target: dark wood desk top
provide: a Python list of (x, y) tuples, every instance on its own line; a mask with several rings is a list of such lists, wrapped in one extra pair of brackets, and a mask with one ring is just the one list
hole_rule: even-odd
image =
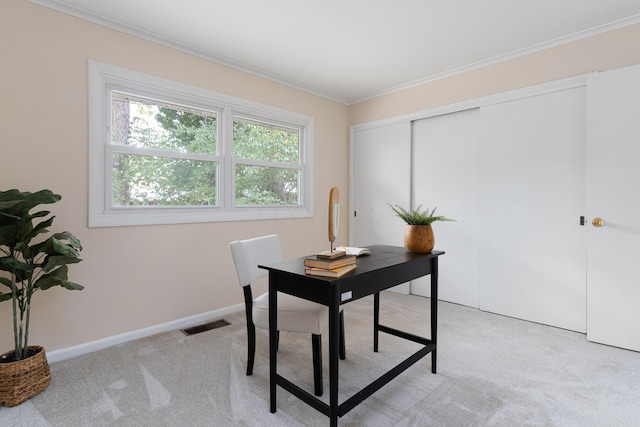
[[(340, 293), (351, 292), (351, 297), (342, 301), (346, 302), (365, 296), (431, 273), (433, 259), (445, 253), (441, 251), (434, 251), (428, 254), (410, 253), (403, 247), (380, 245), (370, 246), (371, 254), (359, 256), (356, 263), (357, 269), (339, 278), (331, 278), (305, 275), (304, 256), (258, 266), (279, 276), (278, 290), (325, 304), (329, 295), (325, 293), (331, 288), (340, 287)], [(313, 290), (309, 289), (313, 285)]]

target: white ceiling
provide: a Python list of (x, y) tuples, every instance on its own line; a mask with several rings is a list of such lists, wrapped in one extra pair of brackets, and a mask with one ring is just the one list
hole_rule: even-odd
[(36, 3), (115, 28), (316, 94), (348, 104), (487, 64), (623, 26), (640, 22), (640, 0), (267, 0), (30, 0)]

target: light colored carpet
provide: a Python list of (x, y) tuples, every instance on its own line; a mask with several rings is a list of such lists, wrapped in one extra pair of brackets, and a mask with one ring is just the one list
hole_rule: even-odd
[[(588, 342), (582, 334), (482, 312), (476, 309), (440, 302), (438, 374), (432, 375), (430, 355), (423, 359), (340, 419), (340, 426), (640, 426), (640, 354)], [(253, 376), (246, 376), (246, 332), (243, 312), (225, 317), (233, 324), (189, 337), (178, 331), (160, 334), (52, 365), (52, 383), (43, 393), (14, 408), (0, 407), (0, 426), (327, 426), (329, 419), (278, 387), (278, 412), (269, 413), (268, 368), (268, 340), (266, 331), (258, 330), (256, 362)], [(380, 353), (372, 353), (372, 296), (344, 305), (347, 340), (347, 360), (340, 362), (340, 403), (414, 351), (417, 345), (386, 334), (381, 334)], [(384, 292), (381, 299), (381, 323), (428, 337), (429, 299)], [(311, 338), (301, 334), (283, 333), (280, 341), (279, 372), (305, 389), (312, 392)], [(323, 340), (325, 393), (323, 400), (328, 401), (327, 339)]]

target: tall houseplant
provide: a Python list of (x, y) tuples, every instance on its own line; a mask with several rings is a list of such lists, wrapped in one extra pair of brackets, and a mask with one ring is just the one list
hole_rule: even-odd
[[(31, 210), (43, 204), (51, 204), (60, 200), (61, 196), (53, 193), (49, 190), (42, 190), (34, 193), (12, 190), (0, 191), (0, 285), (0, 301), (12, 301), (13, 313), (14, 350), (0, 356), (0, 404), (7, 406), (15, 406), (11, 397), (13, 392), (6, 388), (10, 386), (14, 387), (17, 373), (6, 374), (7, 366), (17, 365), (21, 362), (40, 355), (46, 361), (43, 347), (28, 346), (31, 306), (31, 301), (34, 294), (39, 291), (43, 291), (55, 286), (60, 286), (70, 290), (80, 290), (84, 287), (68, 280), (68, 265), (80, 262), (79, 254), (82, 249), (80, 241), (73, 235), (66, 231), (46, 236), (53, 221), (53, 216), (45, 219), (51, 212), (40, 209), (31, 214)], [(12, 376), (11, 384), (8, 383), (7, 376)], [(46, 372), (50, 377), (47, 364)], [(33, 367), (26, 370), (33, 371)]]
[(410, 252), (425, 253), (430, 253), (435, 245), (435, 239), (432, 227), (432, 223), (438, 221), (456, 221), (442, 216), (436, 216), (435, 214), (437, 207), (430, 211), (428, 207), (425, 212), (421, 210), (422, 204), (413, 210), (408, 210), (396, 205), (389, 205), (396, 215), (402, 219), (407, 225), (404, 236), (404, 245)]

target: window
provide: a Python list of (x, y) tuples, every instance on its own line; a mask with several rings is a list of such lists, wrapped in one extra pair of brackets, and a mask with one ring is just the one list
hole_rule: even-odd
[(300, 179), (299, 144), (300, 135), (298, 129), (287, 128), (253, 120), (241, 117), (234, 117), (233, 138), (233, 150), (235, 162), (235, 206), (284, 205), (294, 206), (299, 204), (299, 183)]
[(144, 206), (217, 206), (216, 190), (218, 162), (216, 112), (191, 109), (136, 97), (111, 90), (111, 141), (107, 145), (108, 158), (111, 165), (111, 207)]
[(91, 61), (89, 67), (90, 87), (90, 163), (89, 226), (111, 226), (308, 217), (312, 215), (311, 152), (313, 121), (310, 117), (218, 94), (205, 90)]

